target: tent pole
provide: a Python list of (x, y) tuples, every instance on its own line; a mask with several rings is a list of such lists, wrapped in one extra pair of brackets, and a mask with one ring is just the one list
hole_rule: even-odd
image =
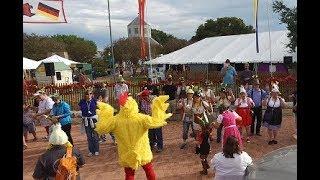
[(206, 71), (207, 69), (207, 74), (206, 79), (208, 82), (208, 70), (209, 64), (207, 64), (207, 68)]

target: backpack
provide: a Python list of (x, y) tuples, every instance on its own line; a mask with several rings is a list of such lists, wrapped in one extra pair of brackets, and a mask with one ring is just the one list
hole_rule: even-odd
[(55, 180), (76, 180), (77, 172), (77, 158), (73, 156), (72, 155), (72, 147), (67, 147), (67, 151), (65, 155), (59, 160), (59, 165), (56, 173)]

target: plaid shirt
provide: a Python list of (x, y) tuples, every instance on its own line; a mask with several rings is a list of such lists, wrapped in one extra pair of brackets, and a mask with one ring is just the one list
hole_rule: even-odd
[(146, 114), (151, 115), (151, 103), (144, 99), (142, 99), (141, 102), (141, 111)]

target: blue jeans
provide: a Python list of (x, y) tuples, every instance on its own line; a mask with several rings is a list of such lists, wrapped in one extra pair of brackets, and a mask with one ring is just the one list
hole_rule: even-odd
[(183, 139), (185, 142), (188, 138), (189, 127), (191, 126), (192, 133), (195, 135), (193, 124), (193, 122), (191, 121), (183, 121)]
[(149, 133), (148, 131), (149, 135), (150, 144), (151, 148), (155, 143), (157, 144), (157, 148), (159, 149), (163, 149), (163, 141), (162, 132), (162, 128), (157, 128), (155, 129), (149, 129)]
[(85, 127), (85, 129), (87, 137), (89, 152), (93, 153), (94, 154), (95, 152), (99, 152), (99, 136), (90, 126), (86, 126), (88, 127)]

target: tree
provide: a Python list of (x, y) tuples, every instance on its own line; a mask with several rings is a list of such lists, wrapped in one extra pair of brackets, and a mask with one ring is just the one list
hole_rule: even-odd
[(57, 52), (66, 51), (66, 48), (64, 43), (57, 41), (53, 39), (48, 36), (41, 36), (34, 34), (29, 35), (25, 33), (23, 35), (23, 56), (34, 60), (40, 60), (46, 58), (49, 52)]
[(184, 47), (188, 46), (189, 44), (189, 42), (187, 40), (174, 38), (170, 38), (167, 42), (163, 44), (163, 54), (167, 54), (175, 51)]
[(290, 50), (291, 52), (295, 52), (295, 48), (297, 47), (297, 8), (295, 7), (291, 9), (284, 5), (283, 1), (276, 0), (278, 1), (273, 2), (273, 11), (280, 14), (280, 24), (286, 24), (289, 32), (287, 35), (287, 36), (290, 40), (289, 44), (287, 44), (287, 47), (291, 49)]
[[(124, 61), (130, 61), (134, 64), (138, 64), (137, 63), (140, 58), (140, 38), (134, 37), (130, 37), (132, 38), (122, 38), (114, 42), (114, 54), (115, 62), (120, 63)], [(158, 45), (151, 45), (151, 52), (152, 58), (154, 58), (158, 56), (162, 51), (162, 47)], [(108, 59), (109, 55), (110, 51), (111, 53), (110, 47), (106, 47), (104, 50), (102, 58), (106, 60)], [(148, 52), (148, 43), (146, 43), (146, 52)]]
[(190, 44), (188, 42), (187, 40), (177, 38), (170, 34), (168, 34), (160, 30), (154, 29), (151, 30), (152, 38), (154, 39), (158, 42), (163, 46), (162, 50), (162, 54), (167, 54), (182, 48)]
[(174, 35), (168, 34), (160, 30), (155, 29), (151, 29), (151, 37), (155, 40), (162, 45), (168, 42), (171, 39), (176, 37), (172, 36)]
[(209, 37), (222, 36), (229, 35), (244, 34), (253, 33), (255, 32), (252, 26), (251, 25), (247, 26), (242, 19), (235, 17), (225, 17), (221, 18), (217, 18), (217, 20), (210, 19), (205, 22), (205, 24), (202, 24), (197, 28), (196, 35), (191, 38), (190, 42), (195, 42), (203, 39)]
[(66, 51), (68, 52), (70, 59), (77, 62), (92, 63), (97, 52), (97, 47), (95, 43), (95, 42), (79, 37), (75, 35), (55, 35), (51, 37), (60, 42), (64, 43), (66, 47)]

